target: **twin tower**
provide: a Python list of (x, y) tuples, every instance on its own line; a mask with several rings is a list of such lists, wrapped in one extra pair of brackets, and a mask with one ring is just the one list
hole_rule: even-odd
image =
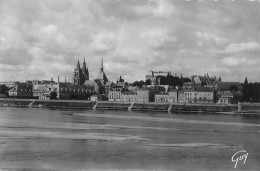
[[(83, 65), (84, 66), (80, 67), (79, 59), (73, 73), (73, 84), (76, 85), (83, 85), (87, 79), (88, 81), (89, 79), (89, 73), (88, 69), (86, 65), (85, 58), (83, 64)], [(98, 76), (94, 81), (100, 83), (103, 87), (108, 81), (108, 80), (104, 71), (103, 64), (103, 59), (102, 59), (100, 72)]]
[(84, 60), (83, 65), (84, 66), (80, 67), (79, 59), (78, 61), (75, 70), (74, 68), (73, 77), (73, 84), (76, 85), (83, 85), (86, 80), (89, 80), (89, 73), (88, 69), (86, 65), (85, 58)]

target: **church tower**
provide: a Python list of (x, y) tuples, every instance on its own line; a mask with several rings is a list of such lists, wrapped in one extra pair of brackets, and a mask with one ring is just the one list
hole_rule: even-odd
[(82, 68), (82, 86), (86, 80), (89, 80), (89, 75), (88, 68), (86, 66), (85, 57), (84, 60)]
[(81, 85), (81, 82), (82, 72), (80, 67), (79, 58), (78, 61), (73, 73), (73, 84), (76, 85)]
[(96, 80), (99, 80), (103, 86), (107, 83), (105, 82), (108, 82), (108, 80), (104, 71), (103, 64), (103, 59), (102, 57), (101, 66), (100, 72)]

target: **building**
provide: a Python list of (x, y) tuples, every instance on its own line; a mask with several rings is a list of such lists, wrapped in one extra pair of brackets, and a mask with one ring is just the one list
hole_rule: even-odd
[(176, 90), (170, 90), (169, 93), (169, 102), (173, 102), (177, 103), (178, 101), (178, 91)]
[(52, 92), (56, 92), (57, 94), (57, 99), (82, 99), (89, 100), (91, 95), (95, 94), (95, 87), (93, 86), (80, 85), (76, 85), (64, 83), (57, 83), (53, 84), (41, 84), (33, 85), (33, 97), (36, 98), (44, 100), (49, 99), (51, 98), (51, 94)]
[(122, 89), (121, 88), (119, 89), (113, 88), (115, 89), (110, 89), (108, 95), (108, 100), (111, 101), (121, 101)]
[(93, 95), (90, 97), (90, 101), (97, 101), (98, 99), (97, 95)]
[[(93, 80), (89, 80), (89, 78), (86, 78), (88, 79), (84, 81), (83, 85), (85, 86), (89, 86), (94, 87), (95, 91), (95, 92), (98, 96), (98, 100), (100, 100), (102, 94), (107, 96), (109, 91), (109, 90), (113, 84), (112, 82), (108, 81), (107, 77), (104, 71), (103, 64), (103, 59), (102, 59), (100, 72), (97, 78)], [(104, 99), (104, 97), (101, 98)]]
[(185, 96), (184, 91), (178, 91), (178, 103), (185, 103)]
[(218, 98), (219, 97), (223, 94), (224, 94), (225, 91), (230, 91), (233, 95), (232, 102), (230, 102), (235, 104), (242, 100), (243, 94), (243, 88), (241, 84), (242, 83), (236, 82), (219, 82), (214, 86), (216, 87), (214, 87), (217, 93), (216, 93)]
[(9, 88), (11, 88), (15, 86), (15, 85), (21, 83), (17, 81), (3, 81), (5, 82), (0, 82), (0, 85), (5, 85)]
[(121, 94), (121, 101), (126, 102), (138, 102), (138, 97), (137, 93), (133, 92), (125, 92)]
[(155, 102), (169, 102), (169, 93), (162, 92), (162, 93), (155, 94)]
[(9, 97), (18, 98), (31, 98), (33, 97), (32, 86), (32, 85), (24, 83), (19, 83), (15, 84), (15, 86), (11, 88), (8, 92)]
[(56, 92), (57, 93), (57, 97), (59, 100), (59, 84), (49, 83), (51, 84), (37, 84), (33, 85), (33, 97), (38, 99), (45, 100), (51, 99), (51, 94), (52, 92)]
[(241, 83), (237, 82), (218, 82), (217, 84), (216, 82), (215, 89), (219, 92), (228, 91), (233, 89), (233, 90), (242, 92), (242, 88), (243, 90)]
[(138, 90), (137, 93), (138, 102), (154, 102), (155, 98), (156, 90), (155, 90), (152, 88), (147, 89), (149, 88), (142, 88)]
[(166, 77), (169, 73), (170, 75), (172, 74), (168, 72), (158, 71), (149, 71), (152, 73), (150, 74), (145, 75), (145, 80), (147, 85), (154, 85), (152, 86), (160, 85), (160, 78), (158, 77)]
[(95, 94), (96, 94), (94, 86), (78, 85), (69, 84), (63, 83), (59, 83), (59, 99), (73, 99), (90, 100), (90, 97)]
[(79, 59), (73, 73), (73, 84), (76, 85), (83, 85), (86, 80), (89, 80), (89, 72), (87, 67), (86, 66), (86, 65), (85, 58), (83, 64), (82, 69), (80, 66)]
[(182, 87), (183, 90), (186, 91), (192, 91), (196, 89), (196, 84), (193, 82), (185, 82)]
[(102, 85), (100, 81), (98, 80), (86, 80), (84, 84), (84, 86), (89, 86), (94, 88), (96, 94), (100, 94), (101, 90), (102, 92), (101, 88), (102, 90)]
[(185, 103), (213, 103), (214, 101), (214, 92), (212, 91), (202, 90), (198, 90), (200, 91), (185, 91), (184, 93), (185, 99)]
[(108, 82), (108, 80), (104, 71), (103, 64), (103, 59), (102, 59), (100, 72), (98, 76), (95, 80), (96, 80), (100, 81), (102, 86), (105, 86), (106, 82)]
[(49, 84), (55, 84), (55, 80), (54, 82), (52, 77), (51, 80), (33, 80), (32, 83), (34, 85)]
[(231, 91), (227, 90), (229, 91), (226, 91), (222, 92), (217, 102), (219, 104), (231, 104), (233, 99), (233, 95)]

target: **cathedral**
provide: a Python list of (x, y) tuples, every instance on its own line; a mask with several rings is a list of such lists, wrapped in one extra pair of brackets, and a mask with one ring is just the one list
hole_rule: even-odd
[(86, 68), (86, 63), (84, 58), (83, 66), (81, 68), (80, 66), (79, 59), (78, 61), (75, 70), (74, 68), (73, 77), (73, 84), (76, 85), (83, 85), (86, 80), (89, 80), (89, 74), (87, 66)]

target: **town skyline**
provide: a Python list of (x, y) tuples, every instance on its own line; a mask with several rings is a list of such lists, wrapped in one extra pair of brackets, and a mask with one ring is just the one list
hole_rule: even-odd
[(221, 1), (169, 1), (165, 0), (157, 1), (112, 1), (108, 0), (102, 1), (73, 1), (65, 0), (53, 2), (49, 1), (34, 1), (26, 0), (22, 2), (13, 0), (11, 1), (0, 1), (0, 12), (0, 55), (1, 81), (21, 81), (37, 79), (41, 80), (53, 78), (55, 81), (59, 75), (61, 81), (65, 79), (72, 83), (72, 72), (78, 60), (82, 63), (85, 57), (91, 80), (96, 78), (99, 72), (101, 59), (104, 58), (104, 68), (109, 80), (114, 81), (121, 75), (127, 82), (145, 79), (145, 75), (151, 70), (160, 71), (169, 71), (173, 74), (187, 76), (208, 74), (212, 76), (221, 76), (222, 80), (244, 82), (246, 76), (250, 82), (260, 81), (258, 75), (260, 62), (259, 58), (260, 50), (260, 35), (258, 19), (260, 14), (258, 1), (233, 1), (229, 0)]

